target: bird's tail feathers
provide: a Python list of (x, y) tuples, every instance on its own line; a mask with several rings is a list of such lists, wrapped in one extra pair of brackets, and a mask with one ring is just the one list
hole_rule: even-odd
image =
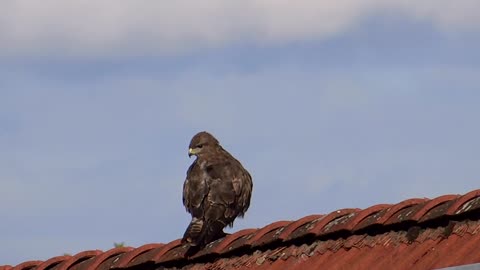
[(211, 221), (205, 221), (197, 218), (193, 218), (186, 231), (182, 239), (182, 243), (188, 243), (192, 246), (204, 246), (211, 242), (212, 242), (224, 236), (223, 228), (227, 225), (225, 223), (219, 220)]
[(189, 243), (193, 245), (197, 243), (199, 237), (203, 229), (204, 221), (200, 219), (194, 217), (187, 228), (185, 232), (181, 242), (184, 243)]

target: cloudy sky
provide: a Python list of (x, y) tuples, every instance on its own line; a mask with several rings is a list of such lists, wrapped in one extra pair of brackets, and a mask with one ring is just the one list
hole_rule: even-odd
[(340, 208), (364, 208), (381, 203), (394, 203), (413, 197), (432, 197), (454, 193), (462, 194), (480, 187), (480, 105), (480, 2), (476, 0), (457, 0), (390, 1), (380, 0), (297, 1), (275, 0), (226, 1), (179, 1), (4, 0), (0, 12), (0, 256), (0, 266), (94, 249), (109, 250), (116, 241), (135, 247), (148, 243), (173, 241), (181, 236), (190, 219), (181, 202), (181, 191), (186, 169), (192, 161), (187, 155), (188, 141), (197, 131), (208, 130), (249, 169), (254, 178), (254, 191), (250, 211), (230, 231), (263, 226), (275, 221), (297, 219), (309, 214), (324, 214)]

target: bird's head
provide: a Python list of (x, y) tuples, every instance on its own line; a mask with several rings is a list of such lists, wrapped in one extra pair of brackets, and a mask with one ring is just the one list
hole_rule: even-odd
[(197, 133), (191, 140), (189, 147), (189, 152), (188, 154), (190, 158), (193, 154), (197, 156), (219, 145), (219, 143), (217, 139), (209, 133), (205, 131), (204, 131)]

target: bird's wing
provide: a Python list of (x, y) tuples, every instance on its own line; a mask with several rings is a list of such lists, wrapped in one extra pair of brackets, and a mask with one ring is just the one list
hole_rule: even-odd
[(242, 166), (238, 161), (229, 155), (221, 156), (214, 159), (211, 159), (207, 165), (206, 170), (211, 180), (209, 195), (208, 197), (210, 202), (214, 204), (221, 204), (225, 205), (225, 211), (224, 216), (230, 224), (237, 215), (243, 216), (249, 206), (252, 189), (252, 179), (249, 173)]
[(199, 245), (203, 245), (212, 241), (224, 235), (223, 229), (227, 224), (231, 224), (236, 216), (231, 206), (235, 200), (235, 195), (232, 182), (223, 180), (228, 178), (228, 168), (225, 164), (220, 162), (214, 155), (212, 159), (208, 159), (197, 161), (196, 165), (192, 165), (187, 174), (187, 179), (184, 185), (184, 203), (188, 211), (192, 213), (192, 220), (183, 237), (182, 241)]
[(252, 193), (253, 185), (251, 176), (247, 170), (240, 165), (237, 169), (235, 176), (232, 180), (233, 187), (235, 194), (235, 201), (236, 201), (235, 205), (236, 211), (239, 216), (243, 217), (248, 208), (249, 208), (251, 195)]
[(204, 199), (208, 193), (208, 186), (205, 179), (202, 174), (199, 166), (196, 161), (188, 168), (187, 175), (183, 188), (183, 203), (187, 211), (192, 214), (192, 216), (199, 218), (203, 217), (203, 207), (202, 203)]
[(235, 193), (232, 182), (234, 175), (228, 159), (212, 158), (205, 164), (204, 172), (206, 173), (207, 182), (209, 187), (208, 201), (212, 204), (218, 204), (229, 205), (235, 203)]

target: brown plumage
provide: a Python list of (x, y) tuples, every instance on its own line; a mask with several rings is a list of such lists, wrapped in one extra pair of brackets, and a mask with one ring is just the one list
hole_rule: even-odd
[(227, 225), (232, 226), (234, 221), (237, 216), (243, 217), (249, 206), (252, 190), (252, 179), (248, 171), (243, 168), (242, 164), (229, 153), (221, 147), (217, 139), (207, 132), (200, 132), (193, 137), (189, 146), (189, 156), (196, 155), (196, 159), (189, 167), (183, 189), (183, 203), (189, 213), (191, 213), (192, 219), (182, 239), (182, 243), (189, 243), (193, 246), (203, 246), (225, 235), (223, 230)]

